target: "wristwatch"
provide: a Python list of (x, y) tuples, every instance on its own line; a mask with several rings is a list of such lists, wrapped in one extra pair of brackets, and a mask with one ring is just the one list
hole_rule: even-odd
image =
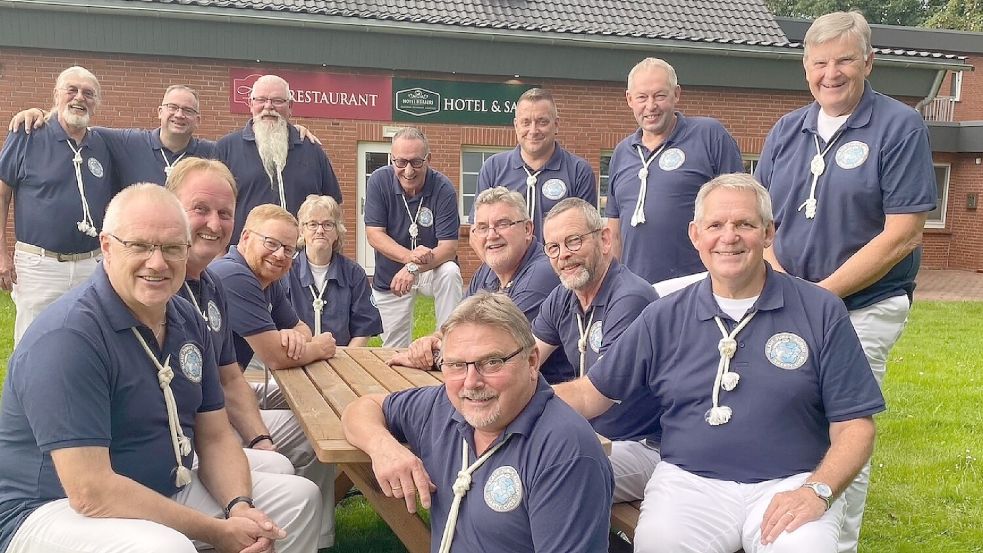
[(417, 275), (419, 271), (419, 267), (416, 263), (412, 262), (410, 262), (405, 264), (405, 269), (411, 274), (415, 276)]
[(805, 483), (800, 487), (808, 488), (812, 490), (817, 496), (825, 502), (827, 511), (830, 507), (833, 493), (831, 487), (827, 484), (822, 482), (814, 481)]

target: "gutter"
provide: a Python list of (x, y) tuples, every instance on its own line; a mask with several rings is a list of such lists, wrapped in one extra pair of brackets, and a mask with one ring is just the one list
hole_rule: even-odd
[(936, 72), (936, 76), (928, 95), (917, 103), (913, 108), (920, 113), (923, 107), (933, 101), (936, 97), (940, 89), (945, 76), (947, 72), (944, 68)]

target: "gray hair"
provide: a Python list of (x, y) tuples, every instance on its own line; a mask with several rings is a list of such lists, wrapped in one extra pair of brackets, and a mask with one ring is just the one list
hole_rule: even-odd
[(636, 74), (643, 71), (648, 71), (656, 69), (660, 69), (666, 72), (670, 88), (675, 89), (678, 85), (678, 80), (677, 75), (672, 65), (660, 58), (648, 57), (637, 63), (631, 70), (628, 75), (627, 82), (627, 86), (630, 91), (633, 80)]
[(750, 175), (746, 173), (731, 173), (720, 175), (706, 183), (700, 188), (695, 201), (694, 222), (700, 222), (704, 215), (704, 204), (707, 196), (715, 190), (720, 189), (739, 191), (749, 191), (755, 193), (758, 215), (766, 226), (774, 222), (771, 199), (767, 190)]
[(405, 127), (398, 130), (393, 136), (391, 142), (394, 144), (398, 139), (415, 140), (423, 142), (425, 149), (424, 155), (430, 155), (430, 149), (429, 142), (424, 133), (420, 130), (414, 127)]
[(189, 222), (184, 209), (177, 197), (170, 191), (160, 185), (146, 182), (134, 184), (125, 188), (112, 199), (107, 207), (103, 221), (102, 234), (116, 234), (122, 231), (121, 220), (131, 204), (136, 201), (145, 201), (160, 206), (170, 205), (179, 216), (184, 227), (186, 240), (191, 242), (191, 234)]
[(861, 13), (857, 11), (844, 12), (840, 11), (826, 14), (816, 19), (806, 33), (803, 41), (806, 57), (810, 47), (836, 40), (842, 37), (847, 37), (859, 46), (863, 55), (868, 56), (872, 53), (871, 38), (871, 30), (869, 24)]
[(517, 100), (516, 105), (517, 105), (523, 102), (535, 102), (544, 101), (549, 102), (551, 115), (554, 120), (558, 118), (558, 112), (554, 97), (550, 91), (540, 88), (532, 88), (525, 91)]
[(480, 193), (475, 200), (474, 204), (475, 212), (479, 206), (503, 203), (508, 205), (520, 213), (524, 220), (527, 216), (527, 206), (524, 197), (520, 193), (510, 190), (503, 186), (497, 186), (485, 190)]
[[(54, 90), (54, 94), (57, 98), (58, 89), (64, 88), (64, 84), (67, 79), (72, 76), (78, 76), (91, 81), (94, 85), (96, 93), (95, 102), (97, 106), (101, 104), (101, 86), (96, 76), (89, 70), (81, 66), (71, 66), (60, 73), (56, 79)], [(57, 117), (56, 110), (54, 107), (50, 111), (53, 113), (48, 117)]]
[[(333, 245), (332, 250), (335, 254), (341, 252), (347, 235), (347, 229), (342, 220), (342, 214), (340, 206), (334, 198), (330, 196), (312, 194), (307, 197), (298, 210), (297, 216), (300, 224), (302, 226), (309, 221), (310, 213), (317, 208), (322, 208), (328, 212), (330, 220), (336, 224), (337, 239)], [(305, 243), (303, 232), (301, 232), (298, 242), (298, 246), (303, 247)]]
[(584, 218), (589, 230), (594, 231), (603, 228), (604, 224), (597, 208), (582, 199), (575, 197), (569, 197), (556, 204), (547, 214), (543, 221), (544, 226), (548, 221), (564, 212), (575, 209), (579, 211)]
[(454, 310), (447, 320), (441, 325), (440, 330), (444, 338), (459, 325), (472, 324), (504, 331), (523, 349), (529, 349), (535, 346), (535, 339), (532, 332), (531, 324), (525, 315), (507, 295), (500, 293), (481, 292), (463, 300)]
[(268, 81), (282, 86), (286, 91), (288, 99), (292, 99), (290, 88), (288, 82), (280, 76), (272, 74), (267, 74), (258, 78), (253, 85), (254, 90), (258, 85), (267, 83)]

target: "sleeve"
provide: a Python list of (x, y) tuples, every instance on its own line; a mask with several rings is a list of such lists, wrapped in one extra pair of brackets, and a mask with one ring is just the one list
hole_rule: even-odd
[(631, 396), (634, 391), (649, 387), (649, 373), (656, 359), (656, 353), (652, 337), (656, 335), (650, 328), (650, 321), (645, 317), (640, 317), (623, 332), (621, 336), (590, 369), (587, 376), (596, 389), (607, 398), (614, 400), (622, 400)]
[(533, 268), (527, 280), (512, 294), (511, 299), (524, 313), (530, 322), (534, 322), (540, 313), (542, 304), (559, 283), (558, 276), (545, 264)]
[(772, 180), (772, 173), (774, 169), (775, 141), (776, 137), (779, 133), (779, 128), (782, 122), (780, 120), (769, 132), (767, 136), (754, 172), (754, 178), (768, 190)]
[(605, 467), (606, 460), (587, 456), (579, 456), (573, 459), (553, 465), (537, 475), (529, 492), (528, 503), (529, 518), (534, 548), (537, 553), (590, 553), (608, 550), (608, 535), (610, 527), (610, 512), (612, 501), (612, 479), (610, 466)]
[(213, 158), (224, 163), (227, 166), (229, 166), (230, 150), (230, 144), (232, 135), (234, 134), (230, 133), (219, 139), (215, 144), (213, 152)]
[(0, 151), (0, 179), (5, 183), (12, 188), (16, 188), (19, 182), (24, 176), (22, 170), (25, 153), (30, 137), (22, 131), (17, 131), (8, 134), (5, 140), (2, 151)]
[(589, 164), (584, 159), (573, 157), (576, 161), (576, 177), (575, 188), (576, 186), (575, 196), (582, 199), (591, 205), (596, 207), (598, 204), (598, 190), (596, 184), (595, 176)]
[(388, 203), (385, 196), (384, 188), (388, 183), (390, 173), (383, 168), (372, 173), (368, 180), (366, 188), (366, 196), (364, 208), (364, 224), (368, 227), (375, 227), (388, 228)]
[(844, 313), (831, 327), (824, 340), (820, 357), (820, 383), (823, 403), (827, 418), (832, 422), (840, 422), (872, 415), (885, 410), (885, 403), (881, 392), (874, 378), (858, 337), (847, 315)]
[(619, 145), (614, 151), (611, 159), (609, 163), (608, 175), (608, 188), (606, 205), (605, 210), (605, 216), (609, 218), (620, 218), (620, 207), (616, 195), (618, 186), (621, 186), (621, 172), (616, 170), (621, 164), (626, 150)]
[(318, 149), (320, 154), (319, 159), (321, 182), (320, 193), (334, 198), (338, 204), (342, 204), (342, 193), (337, 178), (330, 160), (319, 145), (313, 145)]
[(277, 329), (270, 312), (263, 292), (254, 278), (240, 271), (235, 271), (223, 276), (217, 271), (226, 286), (228, 301), (228, 308), (227, 315), (229, 325), (234, 333), (244, 337), (250, 336), (263, 332)]
[(907, 134), (896, 144), (889, 147), (882, 155), (879, 161), (880, 183), (883, 194), (883, 206), (885, 214), (902, 214), (929, 211), (935, 208), (938, 200), (938, 192), (927, 130), (922, 123), (921, 127)]
[(111, 421), (110, 360), (83, 336), (69, 329), (58, 329), (45, 335), (43, 343), (52, 344), (57, 346), (31, 348), (17, 368), (20, 374), (12, 375), (9, 384), (20, 397), (29, 400), (23, 402), (26, 417), (40, 449), (45, 452), (57, 449), (90, 446), (109, 447), (112, 439)]
[(439, 191), (436, 195), (434, 208), (435, 216), (435, 231), (437, 240), (457, 240), (459, 237), (461, 222), (457, 202), (457, 198), (452, 184), (445, 177), (439, 185)]
[(559, 314), (559, 306), (555, 305), (558, 302), (556, 294), (550, 294), (542, 303), (540, 307), (540, 311), (532, 323), (532, 328), (534, 336), (540, 340), (550, 345), (557, 346), (561, 346), (561, 340), (555, 319)]
[(96, 127), (94, 128), (103, 139), (111, 155), (115, 159), (120, 159), (127, 155), (128, 148), (135, 147), (139, 147), (133, 141), (140, 129), (119, 129), (103, 127)]
[(652, 295), (632, 294), (622, 296), (610, 306), (603, 322), (602, 342), (599, 355), (603, 356), (633, 322), (637, 320), (642, 312), (650, 303), (657, 298), (653, 288)]
[(419, 455), (422, 437), (426, 435), (427, 427), (431, 419), (434, 406), (442, 394), (446, 394), (444, 386), (431, 386), (427, 387), (416, 388), (393, 393), (387, 396), (383, 403), (383, 411), (387, 427), (395, 438), (399, 441), (408, 444), (413, 451)]
[(365, 271), (359, 265), (352, 263), (352, 273), (349, 277), (354, 284), (351, 291), (352, 304), (350, 310), (350, 336), (355, 337), (363, 337), (379, 335), (383, 332), (383, 327), (381, 317), (377, 307), (372, 304), (372, 294)]
[(715, 176), (730, 173), (744, 173), (744, 164), (739, 145), (733, 137), (726, 129), (723, 125), (718, 122), (719, 128), (719, 133), (718, 140), (714, 141), (717, 151), (714, 153), (717, 166), (715, 172)]
[(285, 287), (282, 280), (272, 283), (271, 294), (272, 311), (271, 315), (277, 329), (287, 329), (292, 328), (298, 324), (300, 320), (289, 298)]

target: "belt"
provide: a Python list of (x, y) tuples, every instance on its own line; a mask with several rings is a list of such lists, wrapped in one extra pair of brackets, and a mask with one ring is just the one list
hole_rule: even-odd
[(68, 254), (57, 253), (37, 246), (16, 241), (15, 246), (16, 250), (45, 257), (52, 258), (60, 262), (79, 261), (94, 258), (102, 254), (100, 249), (87, 252)]

